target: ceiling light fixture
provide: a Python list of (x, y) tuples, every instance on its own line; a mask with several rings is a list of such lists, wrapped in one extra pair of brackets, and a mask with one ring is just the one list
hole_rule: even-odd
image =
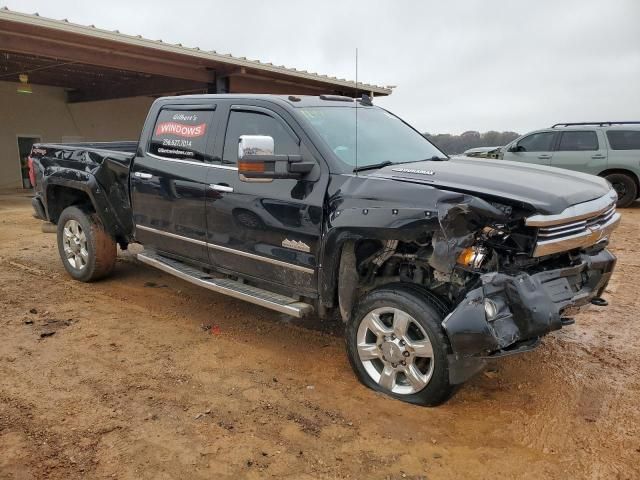
[(29, 83), (29, 78), (27, 74), (19, 74), (19, 80), (20, 82), (17, 89), (17, 93), (30, 94), (32, 93), (32, 88), (30, 84)]

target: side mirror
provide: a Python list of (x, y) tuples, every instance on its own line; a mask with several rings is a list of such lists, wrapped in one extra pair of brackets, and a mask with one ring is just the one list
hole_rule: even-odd
[(520, 152), (524, 151), (524, 148), (517, 145), (518, 144), (514, 144), (510, 146), (507, 151), (510, 152)]
[(271, 136), (257, 135), (243, 135), (239, 137), (238, 152), (238, 172), (240, 180), (248, 182), (262, 182), (274, 179), (296, 179), (311, 171), (316, 164), (312, 162), (304, 162), (301, 155), (274, 155), (274, 140)]

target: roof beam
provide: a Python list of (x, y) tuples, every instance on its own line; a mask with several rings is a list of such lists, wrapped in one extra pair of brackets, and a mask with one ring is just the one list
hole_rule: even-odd
[(295, 82), (263, 77), (258, 75), (244, 74), (245, 75), (238, 74), (229, 76), (229, 93), (237, 93), (252, 92), (252, 93), (312, 95), (326, 94), (335, 93), (332, 88), (324, 86), (318, 86)]
[(105, 85), (67, 92), (67, 99), (69, 103), (76, 103), (142, 96), (158, 96), (193, 93), (206, 93), (208, 87), (208, 83), (188, 81), (177, 79), (157, 77), (142, 82), (128, 83), (124, 83), (117, 85)]
[(191, 64), (175, 62), (143, 55), (139, 55), (114, 49), (79, 44), (58, 39), (43, 38), (21, 33), (2, 31), (2, 22), (0, 22), (0, 43), (2, 50), (16, 53), (29, 54), (35, 53), (42, 56), (116, 69), (139, 72), (207, 83), (214, 81), (215, 73), (203, 67), (195, 67)]

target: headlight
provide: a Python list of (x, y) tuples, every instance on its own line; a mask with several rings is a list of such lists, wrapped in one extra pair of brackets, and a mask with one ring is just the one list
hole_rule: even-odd
[(477, 269), (480, 267), (486, 256), (486, 252), (485, 249), (476, 247), (468, 247), (461, 252), (457, 259), (457, 263), (463, 266)]

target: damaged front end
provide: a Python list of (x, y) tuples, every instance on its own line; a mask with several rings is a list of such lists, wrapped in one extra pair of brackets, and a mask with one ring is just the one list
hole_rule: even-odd
[[(468, 272), (474, 271), (478, 274), (477, 283), (468, 290), (442, 323), (451, 344), (450, 375), (451, 383), (461, 383), (482, 368), (487, 360), (530, 350), (536, 346), (543, 335), (573, 323), (572, 315), (581, 307), (591, 302), (605, 304), (600, 298), (610, 278), (616, 263), (616, 257), (606, 249), (608, 238), (619, 222), (620, 216), (615, 211), (615, 195), (610, 194), (593, 202), (587, 202), (577, 209), (573, 207), (559, 215), (547, 216), (535, 215), (524, 218), (514, 232), (505, 233), (503, 226), (495, 225), (484, 228), (482, 234), (476, 237), (476, 243), (458, 256), (457, 263), (465, 265)], [(506, 240), (514, 233), (530, 240), (519, 248), (510, 248)]]
[(468, 292), (462, 301), (445, 319), (442, 324), (448, 336), (453, 352), (450, 358), (450, 374), (452, 383), (461, 383), (484, 366), (485, 360), (527, 351), (535, 347), (540, 337), (574, 321), (568, 316), (575, 313), (578, 308), (601, 296), (608, 282), (616, 262), (615, 256), (605, 249), (595, 253), (582, 253), (575, 255), (570, 265), (531, 274), (523, 272), (512, 275), (495, 272), (480, 275), (481, 286)]
[[(610, 193), (592, 202), (585, 202), (554, 215), (542, 215), (526, 204), (509, 203), (460, 193), (433, 190), (438, 196), (431, 210), (403, 207), (359, 208), (355, 205), (341, 205), (333, 217), (333, 226), (350, 225), (348, 247), (343, 248), (340, 263), (338, 298), (343, 319), (347, 321), (357, 299), (379, 286), (397, 282), (418, 285), (439, 305), (446, 316), (442, 324), (450, 342), (449, 375), (451, 384), (461, 383), (483, 368), (488, 359), (526, 351), (535, 347), (542, 336), (572, 322), (571, 316), (577, 309), (602, 295), (615, 265), (615, 258), (606, 248), (611, 231), (617, 226), (620, 216), (615, 211), (615, 194)], [(369, 184), (369, 196), (374, 186)], [(363, 227), (355, 229), (359, 221)], [(374, 231), (369, 225), (379, 226)]]
[(620, 215), (615, 212), (616, 194), (611, 190), (598, 198), (573, 205), (558, 213), (527, 202), (487, 195), (483, 197), (463, 192), (426, 187), (414, 179), (402, 183), (402, 189), (391, 189), (386, 181), (350, 177), (331, 199), (328, 231), (325, 244), (326, 252), (341, 251), (341, 255), (325, 255), (321, 284), (330, 286), (334, 265), (339, 265), (337, 295), (332, 296), (330, 287), (323, 298), (331, 308), (333, 298), (337, 298), (343, 320), (348, 322), (358, 299), (379, 287), (399, 282), (419, 286), (444, 315), (442, 325), (450, 343), (449, 366), (450, 383), (462, 383), (482, 368), (488, 359), (526, 351), (536, 346), (542, 336), (572, 322), (571, 317), (577, 309), (602, 295), (615, 265), (615, 258), (606, 248), (611, 233), (619, 223)]

